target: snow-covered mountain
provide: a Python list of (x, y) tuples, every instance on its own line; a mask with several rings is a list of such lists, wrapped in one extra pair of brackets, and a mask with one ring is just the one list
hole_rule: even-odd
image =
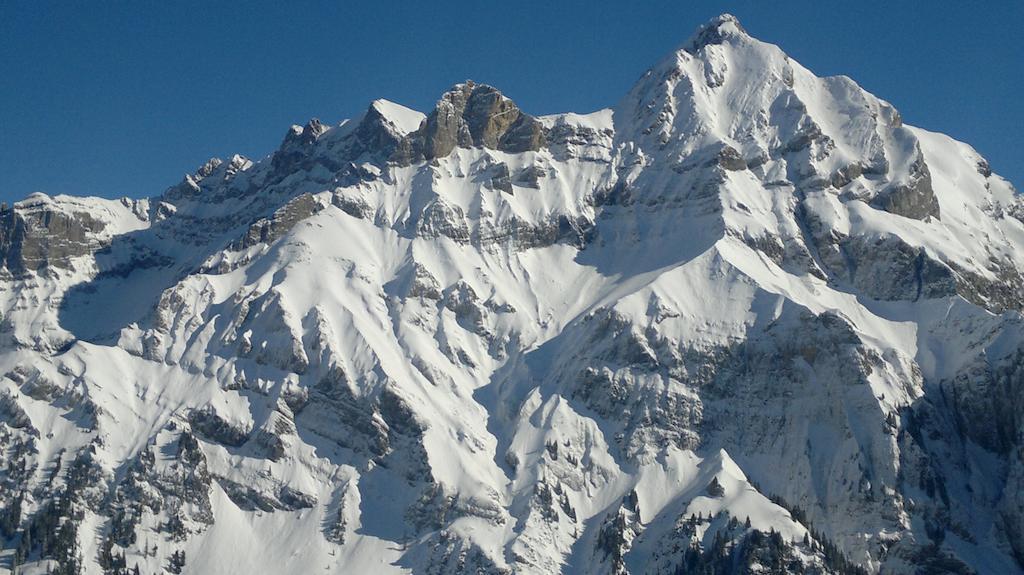
[(0, 567), (23, 573), (782, 573), (1015, 573), (1024, 563), (1024, 201), (970, 146), (902, 123), (898, 111), (844, 77), (818, 77), (723, 14), (644, 74), (615, 109), (534, 118), (490, 85), (454, 85), (427, 116), (380, 99), (352, 121), (291, 127), (278, 151), (260, 161), (214, 159), (156, 198), (121, 201), (36, 194), (0, 213), (0, 542)]

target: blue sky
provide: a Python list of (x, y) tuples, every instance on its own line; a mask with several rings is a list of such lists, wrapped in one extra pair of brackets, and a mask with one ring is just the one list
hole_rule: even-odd
[(645, 69), (686, 40), (697, 26), (724, 10), (736, 14), (751, 34), (778, 45), (818, 75), (845, 74), (898, 107), (907, 123), (946, 133), (971, 144), (1019, 188), (1024, 184), (1024, 34), (1024, 2), (1017, 0), (981, 3), (959, 2), (575, 2), (211, 2), (59, 2), (8, 0), (0, 2), (0, 201), (17, 200), (34, 191), (115, 197), (156, 195), (210, 157), (239, 153), (259, 159), (275, 149), (289, 125), (317, 117), (331, 124), (359, 113), (372, 99), (383, 97), (427, 112), (446, 87), (465, 78), (494, 84), (530, 113), (584, 112), (614, 105)]

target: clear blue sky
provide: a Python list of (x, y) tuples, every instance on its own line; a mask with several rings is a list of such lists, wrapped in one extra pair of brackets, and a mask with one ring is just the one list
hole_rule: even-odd
[(275, 150), (289, 125), (317, 117), (331, 124), (359, 113), (372, 99), (383, 97), (427, 112), (446, 87), (468, 78), (496, 85), (530, 113), (584, 112), (614, 105), (646, 68), (687, 39), (697, 26), (722, 11), (734, 13), (754, 36), (775, 43), (818, 75), (845, 74), (898, 107), (908, 123), (949, 134), (976, 147), (999, 173), (1024, 186), (1024, 2), (1017, 0), (979, 3), (967, 2), (639, 2), (563, 1), (531, 2), (214, 2), (88, 1), (60, 2), (0, 0), (0, 200), (19, 199), (34, 191), (108, 196), (148, 196), (157, 194), (210, 157), (240, 153), (257, 159)]

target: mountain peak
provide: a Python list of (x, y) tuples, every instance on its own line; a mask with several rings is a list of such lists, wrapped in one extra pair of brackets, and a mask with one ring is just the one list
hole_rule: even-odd
[(749, 36), (736, 17), (728, 13), (723, 13), (713, 18), (697, 30), (684, 45), (683, 49), (691, 54), (708, 45), (719, 44), (731, 37), (749, 37)]
[(288, 148), (309, 146), (329, 128), (324, 125), (316, 118), (311, 118), (304, 126), (294, 125), (291, 126), (285, 136), (280, 147), (283, 149)]
[(420, 126), (425, 117), (422, 113), (385, 99), (377, 99), (371, 103), (370, 108), (393, 124), (398, 129), (402, 135), (408, 134), (416, 131)]
[(427, 158), (444, 157), (456, 147), (485, 147), (514, 153), (540, 148), (544, 130), (536, 118), (522, 112), (517, 105), (500, 91), (492, 86), (467, 80), (454, 86), (443, 94), (419, 131), (420, 156)]

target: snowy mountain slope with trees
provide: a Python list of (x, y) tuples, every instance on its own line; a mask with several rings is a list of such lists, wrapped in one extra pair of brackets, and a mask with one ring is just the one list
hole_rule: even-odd
[(643, 75), (614, 110), (532, 117), (493, 87), (468, 82), (451, 87), (427, 115), (378, 99), (358, 118), (329, 127), (316, 120), (289, 129), (279, 149), (262, 161), (214, 159), (159, 196), (144, 201), (33, 196), (1, 213), (0, 374), (0, 567), (23, 573), (390, 572), (435, 573), (1009, 573), (1024, 570), (1024, 202), (968, 145), (903, 124), (898, 111), (844, 77), (819, 78), (723, 14)]

